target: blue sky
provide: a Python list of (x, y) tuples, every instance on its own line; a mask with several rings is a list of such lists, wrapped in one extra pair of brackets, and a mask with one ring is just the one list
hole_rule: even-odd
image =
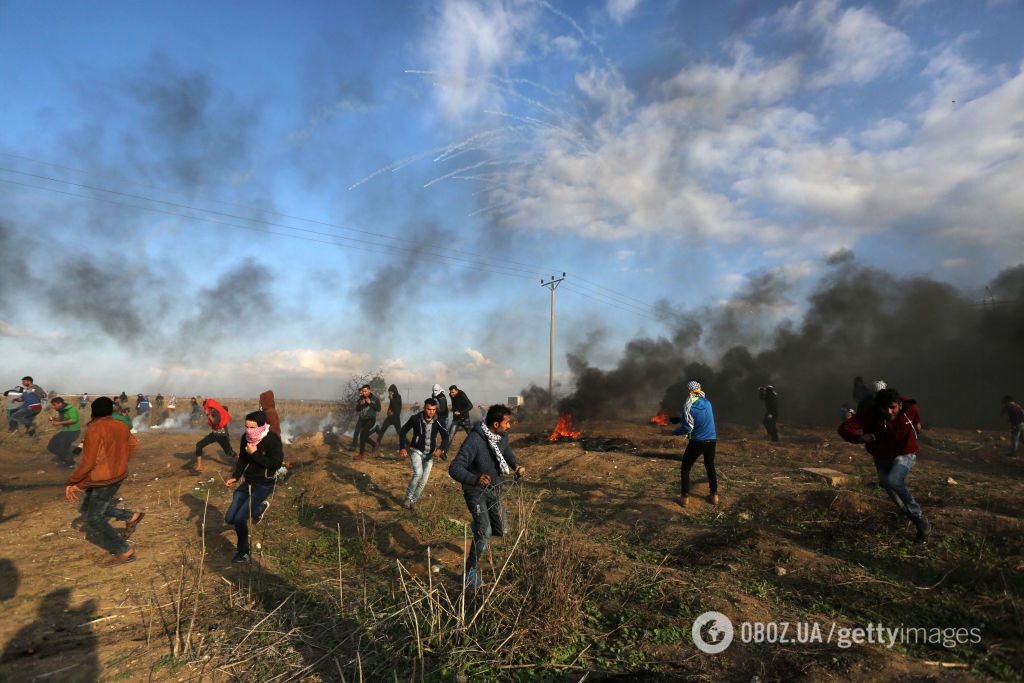
[(248, 394), (270, 385), (287, 397), (331, 397), (348, 375), (377, 368), (416, 396), (434, 382), (461, 384), (479, 400), (498, 400), (547, 375), (548, 296), (539, 278), (566, 270), (569, 279), (558, 291), (557, 375), (569, 381), (562, 353), (586, 342), (594, 363), (612, 363), (626, 339), (666, 332), (656, 301), (684, 311), (727, 306), (766, 273), (783, 288), (772, 305), (758, 310), (768, 324), (800, 317), (802, 298), (827, 269), (827, 255), (850, 249), (858, 262), (900, 273), (928, 275), (973, 289), (1021, 259), (1024, 161), (1024, 10), (1020, 2), (662, 2), (619, 0), (591, 3), (447, 0), (435, 3), (0, 3), (0, 118), (1, 283), (0, 370), (14, 382), (26, 372), (61, 390)]

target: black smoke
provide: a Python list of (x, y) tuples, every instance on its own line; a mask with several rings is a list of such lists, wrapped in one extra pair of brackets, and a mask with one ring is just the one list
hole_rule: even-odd
[[(960, 427), (990, 427), (999, 425), (1000, 398), (1005, 394), (1024, 394), (1024, 363), (1019, 362), (1024, 334), (1024, 266), (1008, 268), (990, 283), (991, 298), (925, 277), (902, 277), (853, 264), (848, 258), (839, 258), (811, 295), (803, 319), (781, 323), (760, 346), (727, 343), (721, 332), (743, 324), (732, 306), (675, 316), (670, 336), (634, 339), (627, 344), (617, 367), (607, 370), (591, 366), (585, 356), (569, 354), (569, 365), (575, 379), (574, 392), (560, 401), (560, 408), (579, 418), (631, 415), (649, 408), (679, 411), (686, 396), (686, 381), (701, 381), (720, 421), (755, 421), (762, 414), (756, 391), (760, 384), (773, 383), (780, 393), (782, 422), (834, 424), (840, 404), (850, 402), (853, 376), (885, 381), (920, 402), (926, 424)], [(784, 287), (754, 287), (754, 291), (775, 291), (766, 297), (739, 296), (743, 301), (773, 304)], [(762, 324), (754, 314), (748, 325)], [(708, 351), (708, 339), (719, 341)]]
[(396, 248), (391, 241), (382, 242), (381, 249), (394, 250), (394, 256), (380, 266), (361, 284), (355, 287), (353, 293), (363, 315), (372, 323), (385, 324), (391, 319), (400, 303), (404, 301), (410, 305), (410, 313), (418, 317), (421, 313), (421, 307), (432, 297), (447, 297), (452, 295), (446, 273), (446, 261), (437, 257), (446, 253), (444, 244), (451, 241), (451, 234), (430, 221), (408, 226), (405, 231), (410, 237), (404, 245)]

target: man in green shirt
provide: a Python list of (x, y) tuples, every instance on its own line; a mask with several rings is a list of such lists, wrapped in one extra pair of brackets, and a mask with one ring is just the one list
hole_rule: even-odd
[(53, 397), (50, 403), (56, 414), (49, 419), (51, 423), (61, 428), (49, 441), (47, 448), (56, 458), (59, 464), (71, 468), (75, 467), (74, 458), (72, 454), (73, 445), (78, 439), (81, 433), (81, 428), (78, 410), (72, 405), (66, 402), (63, 397)]

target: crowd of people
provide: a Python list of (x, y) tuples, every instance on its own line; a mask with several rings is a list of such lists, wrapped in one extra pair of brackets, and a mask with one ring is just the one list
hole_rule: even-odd
[[(402, 506), (414, 510), (428, 483), (435, 459), (447, 460), (455, 435), (462, 430), (466, 435), (447, 472), (460, 486), (472, 523), (473, 541), (466, 559), (466, 582), (476, 588), (483, 583), (476, 567), (492, 536), (501, 536), (508, 526), (501, 496), (503, 482), (526, 473), (508, 442), (513, 410), (503, 404), (491, 405), (478, 423), (472, 421), (473, 404), (464, 390), (452, 384), (446, 393), (438, 383), (403, 423), (402, 397), (394, 383), (387, 388), (387, 409), (367, 384), (360, 387), (352, 408), (355, 420), (351, 443), (357, 460), (377, 452), (387, 431), (393, 427), (399, 439), (398, 456), (410, 459), (411, 474)], [(136, 560), (135, 551), (127, 543), (146, 513), (116, 507), (117, 491), (128, 475), (128, 461), (138, 448), (126, 393), (116, 397), (79, 395), (77, 408), (62, 396), (48, 396), (29, 375), (16, 387), (5, 392), (9, 432), (22, 428), (27, 436), (36, 437), (35, 421), (49, 401), (50, 422), (57, 430), (46, 447), (60, 465), (74, 470), (66, 480), (66, 500), (80, 504), (88, 533), (111, 554), (105, 565), (113, 566)], [(258, 410), (245, 414), (243, 432), (236, 450), (229, 435), (230, 411), (214, 398), (191, 398), (191, 419), (204, 415), (210, 431), (195, 446), (195, 471), (203, 471), (203, 449), (215, 443), (234, 466), (226, 484), (234, 492), (225, 520), (237, 533), (235, 563), (250, 561), (249, 524), (258, 524), (267, 512), (278, 479), (286, 473), (281, 423), (272, 390), (260, 394)], [(906, 483), (917, 460), (918, 438), (923, 428), (918, 402), (877, 380), (869, 385), (857, 376), (852, 395), (856, 408), (844, 405), (838, 432), (847, 442), (864, 445), (873, 462), (880, 485), (902, 514), (917, 527), (917, 542), (926, 542), (932, 527)], [(699, 459), (707, 472), (709, 504), (720, 504), (715, 458), (717, 439), (713, 406), (699, 381), (690, 381), (674, 435), (687, 438), (681, 461), (679, 505), (691, 505), (690, 473)], [(772, 384), (757, 388), (765, 409), (763, 424), (770, 442), (779, 442), (779, 393)], [(1007, 394), (1001, 410), (1010, 422), (1010, 455), (1024, 442), (1024, 409)], [(159, 410), (176, 408), (176, 398), (158, 394), (153, 405), (144, 394), (135, 396), (135, 419), (144, 418), (154, 406)], [(83, 442), (81, 412), (88, 407), (91, 413)], [(109, 524), (111, 517), (125, 524), (120, 533)]]

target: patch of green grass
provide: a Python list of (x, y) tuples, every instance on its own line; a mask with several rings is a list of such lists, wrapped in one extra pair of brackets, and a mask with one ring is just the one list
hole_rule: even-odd
[(161, 670), (165, 670), (172, 674), (176, 673), (187, 663), (184, 659), (180, 659), (172, 655), (168, 654), (157, 659), (153, 664), (151, 668), (152, 672), (157, 672)]

